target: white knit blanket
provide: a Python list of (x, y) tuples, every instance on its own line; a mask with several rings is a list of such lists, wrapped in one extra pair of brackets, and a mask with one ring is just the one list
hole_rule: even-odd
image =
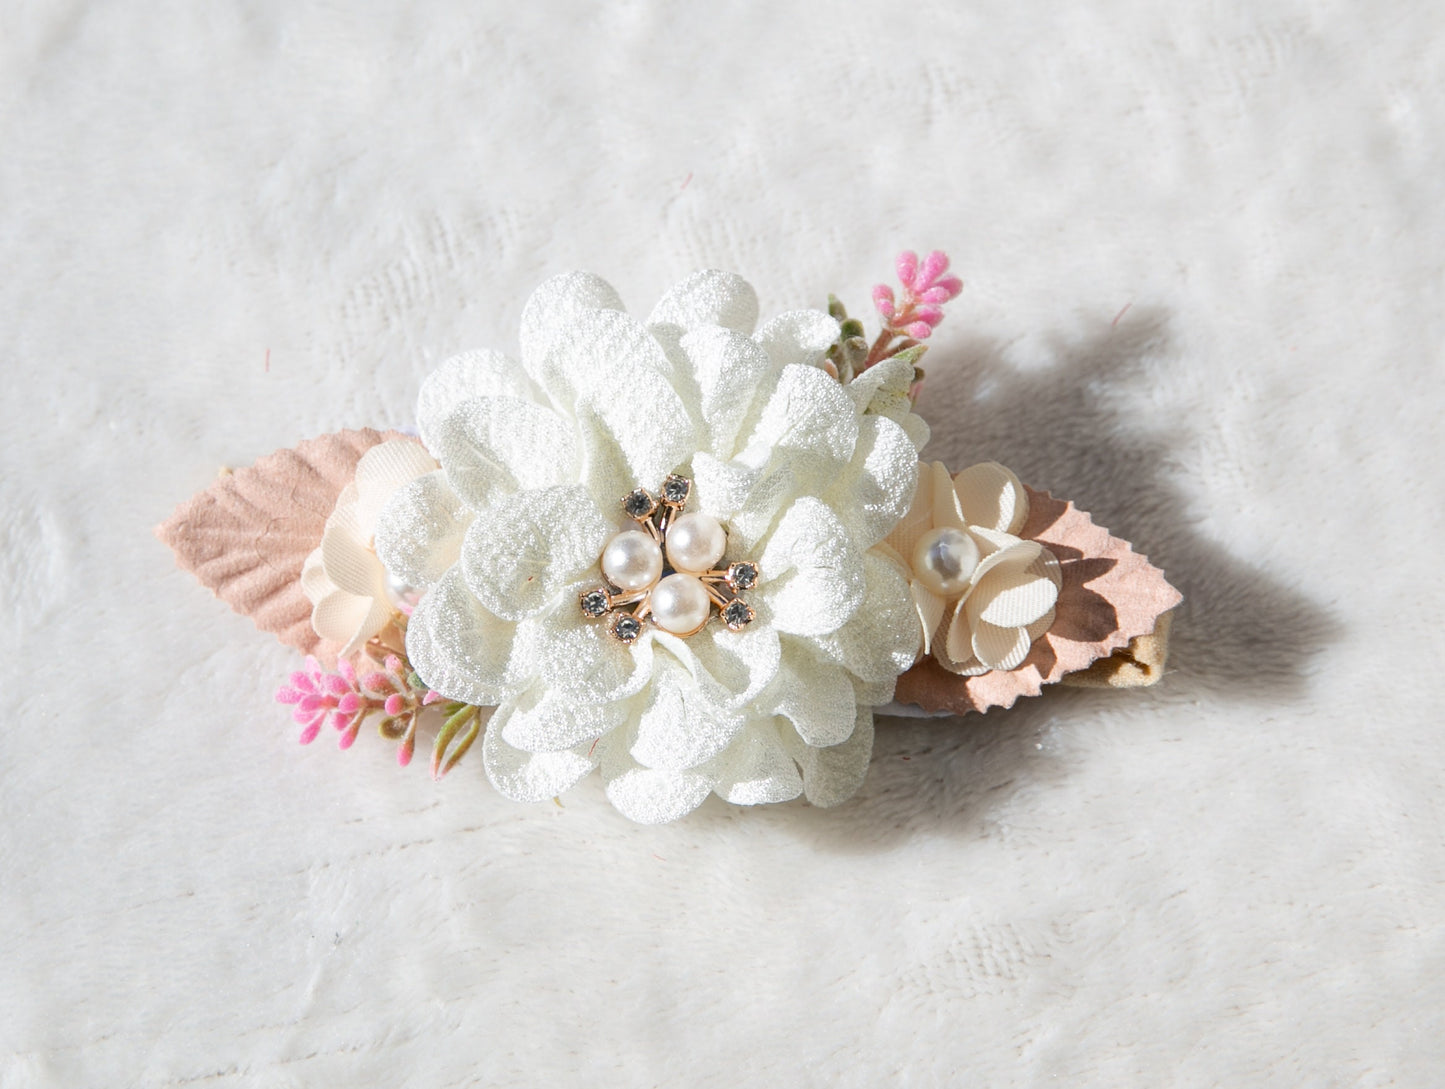
[[(0, 631), (0, 1086), (99, 1086), (1438, 1086), (1445, 1057), (1445, 742), (1441, 729), (1445, 362), (1445, 86), (1438, 3), (1080, 3), (501, 3), (366, 6), (255, 0), (247, 5), (10, 3), (0, 33)], [(633, 827), (588, 783), (559, 805), (518, 806), (494, 794), (473, 758), (438, 787), (371, 734), (343, 753), (327, 738), (305, 749), (271, 692), (294, 658), (179, 574), (148, 528), (227, 465), (342, 426), (405, 424), (428, 368), (465, 347), (515, 348), (521, 302), (542, 277), (575, 266), (600, 272), (644, 315), (660, 289), (697, 266), (728, 267), (757, 285), (765, 313), (843, 296), (857, 313), (902, 247), (947, 249), (968, 286), (935, 337), (921, 409), (935, 425), (933, 455), (955, 467), (995, 458), (1137, 543), (1183, 592), (1169, 677), (1153, 691), (1063, 691), (969, 720), (882, 722), (868, 783), (844, 809), (737, 809), (715, 800), (673, 827)]]

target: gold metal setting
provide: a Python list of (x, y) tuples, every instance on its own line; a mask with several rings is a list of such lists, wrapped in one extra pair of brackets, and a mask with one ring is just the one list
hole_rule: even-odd
[[(674, 474), (667, 477), (656, 495), (641, 486), (621, 499), (624, 514), (652, 536), (663, 550), (664, 566), (657, 582), (642, 590), (625, 592), (607, 582), (581, 592), (578, 606), (584, 615), (593, 619), (605, 619), (610, 634), (624, 644), (632, 644), (640, 637), (651, 617), (651, 591), (661, 579), (678, 572), (666, 561), (666, 535), (668, 527), (685, 509), (692, 495), (693, 483), (690, 478)], [(726, 568), (713, 570), (697, 575), (720, 619), (731, 631), (741, 631), (756, 619), (755, 610), (741, 597), (741, 593), (758, 585), (763, 577), (758, 563), (749, 560), (730, 563)], [(678, 637), (687, 638), (702, 630), (713, 615), (711, 609), (706, 620), (695, 629)]]

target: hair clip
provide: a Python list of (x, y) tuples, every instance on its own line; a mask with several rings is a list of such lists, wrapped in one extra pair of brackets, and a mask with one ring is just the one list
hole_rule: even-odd
[(415, 434), (361, 430), (321, 436), (224, 475), (157, 529), (183, 566), (236, 611), (308, 657), (279, 690), (308, 744), (326, 727), (348, 748), (370, 722), (408, 764), (420, 735), (432, 738), (432, 776), (446, 775), (477, 741), (492, 786), (517, 801), (550, 800), (597, 770), (614, 807), (639, 823), (673, 821), (714, 795), (744, 806), (798, 798), (829, 807), (853, 796), (867, 773), (876, 713), (954, 714), (1009, 705), (1055, 682), (1123, 687), (1156, 682), (1165, 663), (1168, 613), (1181, 599), (1158, 569), (1071, 504), (1029, 487), (997, 462), (953, 470), (919, 459), (930, 430), (916, 410), (927, 340), (963, 286), (939, 252), (897, 258), (898, 290), (881, 284), (872, 292), (881, 327), (873, 338), (840, 304), (785, 312), (759, 323), (755, 291), (735, 274), (700, 271), (670, 289), (643, 323), (628, 315), (612, 286), (586, 272), (555, 276), (536, 289), (522, 312), (519, 359), (481, 350), (447, 360), (419, 388)]

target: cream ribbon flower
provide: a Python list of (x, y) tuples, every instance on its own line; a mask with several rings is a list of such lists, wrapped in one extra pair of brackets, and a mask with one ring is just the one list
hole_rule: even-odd
[[(442, 468), (404, 485), (381, 514), (376, 531), (377, 553), (395, 579), (426, 589), (407, 629), (408, 658), (426, 684), (449, 699), (495, 708), (483, 742), (484, 769), (497, 790), (517, 800), (548, 800), (598, 768), (611, 801), (627, 817), (650, 824), (679, 818), (713, 794), (744, 805), (806, 797), (817, 805), (841, 803), (861, 785), (871, 750), (874, 707), (891, 699), (897, 676), (912, 664), (920, 634), (903, 572), (877, 546), (909, 507), (926, 430), (906, 398), (913, 367), (887, 360), (845, 387), (820, 368), (839, 326), (821, 311), (784, 312), (753, 332), (758, 308), (753, 288), (734, 275), (707, 270), (671, 288), (644, 323), (626, 315), (614, 288), (592, 274), (570, 273), (542, 283), (523, 309), (520, 362), (485, 350), (449, 360), (423, 384), (418, 403), (419, 434)], [(739, 632), (714, 619), (684, 638), (648, 623), (633, 643), (622, 643), (579, 605), (580, 594), (599, 584), (599, 557), (627, 520), (619, 501), (638, 487), (656, 490), (673, 473), (694, 481), (689, 508), (715, 518), (727, 530), (724, 563), (754, 561), (763, 577), (746, 596), (757, 617)]]
[(307, 557), (302, 571), (301, 586), (313, 605), (312, 626), (320, 637), (341, 646), (340, 656), (349, 656), (385, 628), (400, 609), (410, 608), (406, 586), (392, 583), (373, 550), (372, 539), (379, 511), (400, 487), (437, 468), (437, 462), (413, 439), (391, 439), (369, 449), (357, 463), (354, 481), (343, 489), (326, 524), (321, 544)]
[(1028, 518), (1028, 495), (1015, 475), (999, 463), (978, 464), (952, 477), (941, 463), (921, 464), (917, 491), (909, 511), (886, 540), (910, 575), (910, 590), (924, 632), (918, 656), (932, 655), (949, 671), (966, 676), (1016, 668), (1025, 661), (1033, 641), (1050, 628), (1062, 580), (1058, 559), (1038, 542), (1016, 536)]

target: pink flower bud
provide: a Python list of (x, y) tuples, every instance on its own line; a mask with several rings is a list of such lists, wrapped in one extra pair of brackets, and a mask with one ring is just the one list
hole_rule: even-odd
[(401, 658), (393, 654), (386, 657), (384, 665), (387, 671), (394, 674), (401, 672), (403, 664)]
[(284, 685), (277, 689), (275, 696), (276, 702), (284, 704), (294, 704), (298, 703), (303, 699), (305, 694), (298, 688), (292, 685)]
[(941, 307), (934, 305), (923, 305), (916, 308), (914, 312), (915, 318), (926, 323), (930, 326), (936, 326), (942, 320), (944, 315)]
[(351, 691), (351, 687), (343, 677), (333, 674), (324, 675), (323, 682), (324, 691), (335, 697), (339, 697)]
[(403, 767), (408, 766), (412, 759), (413, 753), (411, 746), (404, 744), (398, 748), (397, 757), (398, 764)]
[(931, 335), (932, 327), (925, 321), (917, 321), (907, 325), (904, 331), (912, 338), (918, 340), (922, 340), (926, 339)]
[(400, 693), (395, 693), (385, 699), (384, 710), (387, 715), (395, 717), (401, 714), (406, 708), (406, 700)]
[(303, 697), (299, 702), (297, 713), (313, 714), (325, 710), (330, 706), (330, 702), (324, 696), (317, 694), (311, 694)]
[(361, 682), (361, 688), (370, 693), (381, 694), (393, 691), (394, 687), (392, 680), (387, 674), (380, 672), (373, 672), (366, 675)]
[(963, 286), (962, 280), (955, 276), (947, 276), (936, 281), (934, 287), (945, 289), (948, 293), (947, 299), (955, 298), (962, 290)]
[(353, 692), (348, 692), (337, 701), (337, 711), (349, 715), (353, 714), (362, 709), (363, 705), (362, 697)]
[(339, 674), (345, 679), (348, 684), (354, 684), (356, 677), (356, 673), (353, 665), (351, 661), (342, 657), (337, 664)]
[(876, 308), (885, 320), (890, 320), (896, 312), (894, 291), (886, 285), (880, 284), (874, 287), (872, 291), (872, 298)]
[(921, 290), (933, 285), (937, 279), (945, 273), (949, 266), (949, 258), (941, 251), (932, 251), (924, 260), (918, 271), (915, 286)]
[(915, 279), (918, 269), (918, 257), (913, 251), (904, 251), (897, 256), (895, 263), (895, 269), (901, 283), (906, 287), (912, 289), (915, 283)]
[(435, 690), (429, 690), (421, 701), (423, 706), (429, 706), (435, 703), (443, 701), (445, 697)]
[(321, 724), (319, 719), (306, 727), (298, 737), (298, 742), (303, 745), (310, 744), (317, 736), (319, 732)]

